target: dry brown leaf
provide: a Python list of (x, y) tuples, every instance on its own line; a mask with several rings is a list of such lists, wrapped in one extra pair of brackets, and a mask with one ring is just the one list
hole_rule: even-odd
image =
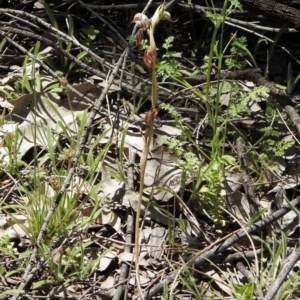
[(106, 270), (114, 258), (117, 257), (117, 252), (113, 250), (111, 250), (111, 251), (105, 254), (104, 257), (101, 258), (99, 262), (98, 269), (101, 272)]
[(18, 224), (14, 224), (14, 225), (10, 227), (5, 230), (4, 231), (3, 235), (7, 235), (10, 239), (11, 240), (19, 240), (27, 236), (26, 232), (25, 232), (23, 227)]
[(151, 231), (150, 237), (147, 244), (147, 249), (149, 253), (150, 256), (154, 258), (160, 258), (162, 254), (163, 250), (162, 247), (165, 242), (166, 234), (166, 228), (161, 226), (155, 226)]
[[(206, 272), (207, 275), (214, 279), (215, 279), (215, 284), (217, 284), (221, 290), (225, 292), (229, 297), (234, 297), (234, 296), (231, 289), (227, 284), (221, 282), (225, 282), (225, 279), (221, 277), (220, 276), (217, 272), (213, 270), (209, 270), (211, 271)], [(222, 272), (224, 272), (223, 270)]]
[(97, 292), (101, 298), (102, 299), (112, 299), (114, 295), (116, 292), (116, 288), (114, 287), (115, 283), (115, 281), (114, 277), (110, 276), (108, 276), (105, 281), (102, 282), (100, 286), (100, 292)]
[[(68, 92), (69, 97), (61, 98), (57, 93), (40, 93), (24, 95), (11, 102), (14, 105), (12, 111), (6, 117), (7, 120), (15, 122), (4, 124), (0, 129), (2, 140), (6, 134), (15, 134), (17, 129), (19, 132), (19, 141), (21, 145), (19, 149), (19, 153), (22, 157), (29, 149), (35, 145), (47, 148), (48, 143), (46, 134), (48, 125), (49, 127), (57, 132), (61, 132), (62, 130), (60, 126), (57, 125), (58, 121), (63, 122), (72, 131), (77, 131), (76, 114), (80, 114), (91, 105), (84, 100), (79, 98), (72, 92)], [(100, 91), (98, 87), (89, 83), (85, 83), (75, 86), (76, 89), (85, 92), (90, 93), (89, 96), (98, 97)], [(8, 162), (7, 153), (7, 149), (3, 146), (0, 150), (0, 157), (3, 161)], [(56, 142), (57, 142), (53, 136), (54, 142), (54, 148)], [(55, 112), (58, 111), (59, 115)]]
[[(135, 255), (132, 253), (127, 252), (123, 252), (119, 254), (118, 257), (121, 261), (130, 262), (128, 263), (132, 262), (135, 262)], [(149, 264), (144, 258), (140, 256), (139, 261), (140, 266), (146, 267), (150, 265)]]

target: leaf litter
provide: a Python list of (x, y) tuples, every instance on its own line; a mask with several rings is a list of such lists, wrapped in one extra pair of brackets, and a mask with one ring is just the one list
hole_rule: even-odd
[[(92, 219), (86, 228), (78, 230), (76, 226), (69, 230), (70, 234), (62, 237), (65, 242), (51, 249), (52, 261), (63, 266), (75, 264), (76, 254), (68, 252), (76, 248), (76, 243), (93, 242), (83, 248), (84, 266), (95, 260), (96, 277), (99, 282), (99, 298), (112, 299), (116, 291), (116, 278), (120, 273), (120, 265), (124, 262), (129, 264), (134, 261), (133, 254), (122, 250), (125, 240), (125, 220), (126, 210), (135, 209), (138, 197), (137, 193), (128, 187), (116, 174), (121, 175), (114, 149), (110, 149), (104, 157), (94, 169), (98, 174), (97, 183), (101, 182), (99, 186), (85, 180), (90, 168), (84, 161), (66, 194), (70, 198), (78, 198), (74, 209), (79, 211), (75, 224), (82, 223), (87, 219)], [(163, 142), (168, 138), (180, 138), (183, 133), (181, 129), (158, 122), (155, 126), (155, 137), (149, 153), (146, 172), (143, 211), (144, 224), (141, 237), (141, 283), (144, 288), (148, 287), (166, 267), (164, 256), (169, 255), (172, 250), (170, 245), (194, 251), (204, 246), (202, 240), (205, 235), (205, 245), (210, 243), (212, 236), (205, 229), (206, 223), (201, 220), (196, 210), (177, 198), (184, 187), (188, 192), (197, 179), (188, 176), (182, 187), (183, 166), (179, 162), (179, 156)], [(7, 145), (7, 137), (14, 138), (17, 149), (17, 155), (20, 160), (30, 154), (35, 146), (47, 152), (49, 143), (47, 134), (51, 132), (54, 149), (59, 149), (65, 141), (66, 127), (71, 138), (75, 138), (80, 126), (79, 120), (92, 107), (91, 103), (96, 101), (107, 81), (94, 75), (89, 82), (82, 82), (72, 86), (79, 92), (89, 97), (90, 103), (79, 97), (75, 93), (67, 90), (63, 93), (53, 92), (41, 92), (23, 95), (14, 100), (1, 99), (0, 107), (11, 110), (0, 129), (1, 137), (0, 159), (3, 165), (10, 165), (11, 159)], [(125, 159), (132, 150), (140, 157), (144, 142), (143, 130), (145, 129), (143, 115), (128, 114), (125, 110), (120, 110), (107, 99), (107, 114), (100, 116), (93, 128), (98, 134), (105, 133), (99, 143), (103, 148), (112, 138), (111, 148), (123, 149)], [(264, 175), (264, 182), (267, 189), (261, 196), (260, 204), (267, 209), (267, 215), (273, 213), (269, 202), (275, 202), (280, 207), (287, 202), (285, 198), (288, 193), (298, 186), (299, 162), (300, 152), (298, 146), (290, 146), (282, 156), (274, 157), (274, 164), (267, 169)], [(243, 179), (239, 170), (225, 172), (220, 194), (227, 199), (226, 207), (241, 224), (245, 225), (251, 220), (249, 203), (242, 183)], [(0, 237), (8, 237), (10, 243), (17, 243), (28, 239), (28, 215), (6, 211), (0, 218)], [(26, 74), (30, 81), (33, 65), (37, 72), (41, 65), (29, 61), (25, 68), (25, 74), (18, 65), (1, 80), (2, 85), (13, 84)], [(232, 290), (224, 283), (224, 277), (235, 277), (233, 281), (236, 285), (240, 276), (222, 270), (223, 274), (211, 270), (206, 272), (216, 283), (221, 291), (233, 298)], [(279, 225), (281, 231), (290, 230), (291, 237), (297, 230), (297, 214), (292, 211), (282, 218)], [(44, 194), (46, 200), (53, 198), (57, 191), (50, 182), (49, 171), (39, 184), (39, 192)], [(28, 196), (17, 189), (18, 183), (13, 182), (14, 198), (5, 201), (16, 203), (22, 207), (29, 204)], [(249, 103), (249, 111), (254, 114), (261, 111), (269, 95), (263, 93), (260, 98), (251, 99)], [(230, 88), (222, 90), (221, 103), (225, 108), (230, 102)], [(68, 294), (72, 296), (87, 288), (79, 285), (68, 285)], [(52, 82), (52, 78), (41, 72), (42, 89)], [(245, 94), (255, 86), (249, 80), (246, 84), (238, 83)], [(33, 208), (37, 211), (50, 209), (50, 205), (42, 202)], [(177, 219), (182, 221), (181, 227), (174, 223), (174, 217), (170, 212), (173, 208), (176, 212)], [(133, 271), (128, 282), (134, 292), (135, 276)], [(53, 48), (48, 47), (41, 54), (51, 57)], [(250, 126), (256, 122), (252, 119), (244, 122), (242, 126)], [(113, 84), (110, 95), (118, 92), (118, 85)], [(11, 189), (3, 177), (3, 186)], [(82, 204), (82, 195), (89, 200)], [(139, 179), (135, 174), (135, 184), (138, 185)], [(81, 196), (76, 195), (78, 188), (82, 192)], [(95, 149), (93, 155), (97, 156), (99, 149)], [(91, 141), (97, 139), (96, 135), (91, 137)], [(20, 276), (15, 276), (16, 281), (20, 281)], [(37, 187), (33, 185), (32, 190), (37, 191)], [(170, 238), (171, 232), (176, 243)], [(90, 83), (99, 80), (100, 84)], [(176, 198), (176, 204), (171, 202)], [(70, 257), (75, 260), (70, 263)]]

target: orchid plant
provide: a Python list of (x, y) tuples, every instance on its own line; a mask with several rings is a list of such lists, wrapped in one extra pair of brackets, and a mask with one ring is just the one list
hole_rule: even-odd
[(157, 105), (157, 80), (155, 70), (157, 52), (156, 51), (156, 45), (154, 35), (155, 28), (161, 20), (167, 20), (172, 21), (169, 13), (165, 9), (165, 0), (157, 9), (150, 20), (144, 13), (137, 13), (134, 17), (131, 23), (135, 23), (139, 29), (135, 35), (136, 41), (136, 46), (140, 45), (144, 37), (145, 31), (149, 38), (150, 47), (145, 52), (143, 58), (144, 62), (149, 69), (150, 73), (150, 78), (152, 83), (151, 96), (152, 108), (146, 113), (145, 120), (146, 128), (144, 136), (144, 146), (140, 161), (140, 182), (139, 197), (137, 209), (135, 229), (135, 259), (136, 271), (137, 285), (140, 292), (142, 295), (139, 277), (139, 223), (142, 198), (144, 187), (144, 180), (148, 154), (153, 133), (154, 120), (157, 116), (159, 111)]
[(156, 107), (157, 93), (157, 81), (155, 73), (156, 57), (156, 45), (154, 37), (154, 32), (157, 25), (161, 20), (165, 20), (172, 21), (171, 18), (170, 13), (164, 10), (164, 3), (158, 7), (155, 13), (150, 20), (145, 14), (141, 13), (137, 13), (131, 23), (135, 23), (139, 29), (135, 35), (136, 41), (136, 46), (140, 45), (144, 37), (144, 32), (148, 33), (150, 46), (145, 52), (143, 58), (144, 62), (150, 71), (152, 84), (152, 95), (151, 99), (152, 103), (152, 107)]

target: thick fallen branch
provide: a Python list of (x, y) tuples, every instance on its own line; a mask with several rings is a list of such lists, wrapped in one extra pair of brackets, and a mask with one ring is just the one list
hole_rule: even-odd
[[(265, 227), (271, 224), (279, 219), (290, 211), (291, 207), (286, 205), (269, 216), (260, 221), (257, 222), (250, 226), (240, 230), (229, 238), (220, 244), (203, 254), (197, 257), (192, 261), (188, 263), (188, 266), (195, 268), (199, 268), (199, 267), (215, 257), (219, 254), (223, 252), (236, 243), (247, 236), (247, 234), (252, 234), (256, 232), (260, 231)], [(143, 294), (144, 299), (149, 299), (159, 293), (162, 292), (165, 285), (170, 283), (176, 278), (177, 274), (176, 272), (173, 272), (163, 280)], [(300, 207), (300, 196), (291, 201), (291, 205), (296, 207)], [(142, 298), (140, 297), (136, 300), (141, 300)]]
[(300, 10), (282, 3), (278, 3), (277, 1), (269, 0), (241, 0), (241, 3), (246, 7), (256, 11), (268, 17), (277, 21), (287, 22), (294, 25), (297, 29), (300, 29)]
[[(282, 23), (288, 23), (294, 25), (299, 31), (300, 27), (300, 10), (285, 4), (279, 3), (273, 0), (241, 0), (242, 7), (247, 9), (263, 15), (271, 19), (278, 21)], [(188, 8), (195, 11), (202, 13), (211, 10), (211, 8), (194, 4), (190, 4), (178, 3), (178, 6), (185, 8)], [(221, 10), (218, 11), (215, 7), (214, 11), (221, 12)]]
[(275, 295), (279, 289), (282, 285), (282, 284), (286, 279), (289, 274), (289, 273), (300, 258), (300, 247), (297, 248), (299, 249), (297, 249), (290, 255), (288, 263), (284, 266), (282, 270), (278, 276), (269, 290), (267, 294), (264, 299), (265, 300), (272, 300)]

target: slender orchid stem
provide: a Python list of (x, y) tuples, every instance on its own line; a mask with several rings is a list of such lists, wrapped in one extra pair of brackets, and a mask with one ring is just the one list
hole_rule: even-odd
[(140, 181), (139, 196), (136, 214), (135, 235), (135, 261), (136, 279), (138, 290), (142, 298), (144, 299), (141, 287), (139, 273), (139, 266), (140, 262), (139, 255), (139, 244), (140, 228), (139, 224), (141, 211), (142, 198), (144, 189), (144, 182), (147, 163), (147, 159), (154, 130), (154, 121), (158, 113), (158, 109), (156, 108), (157, 98), (157, 80), (155, 72), (156, 60), (156, 45), (154, 37), (154, 30), (159, 21), (164, 18), (170, 21), (170, 14), (164, 11), (164, 1), (162, 5), (160, 5), (153, 16), (150, 21), (146, 15), (140, 13), (136, 14), (132, 22), (135, 22), (140, 28), (136, 35), (137, 44), (140, 44), (142, 40), (145, 30), (149, 36), (150, 48), (144, 52), (144, 63), (148, 66), (152, 83), (151, 94), (151, 98), (152, 106), (151, 110), (147, 112), (145, 118), (146, 128), (144, 138), (145, 138), (143, 151), (140, 160)]

